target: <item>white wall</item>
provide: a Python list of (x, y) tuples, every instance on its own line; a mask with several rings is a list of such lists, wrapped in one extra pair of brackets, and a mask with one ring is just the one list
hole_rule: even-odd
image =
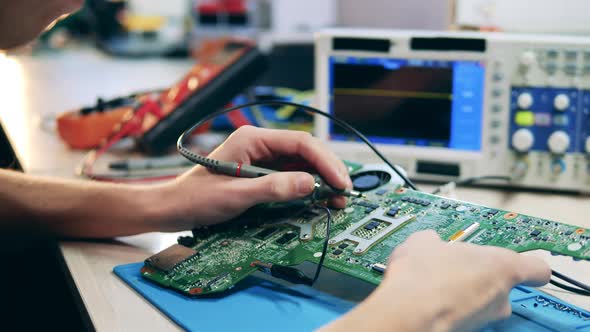
[(339, 12), (339, 25), (350, 26), (392, 28), (423, 29), (447, 29), (450, 23), (450, 14), (451, 12), (449, 0), (338, 0)]
[(500, 28), (505, 31), (534, 32), (590, 33), (589, 15), (590, 11), (590, 0), (457, 0), (457, 24), (469, 26), (484, 26)]
[[(323, 22), (327, 24), (336, 21), (341, 25), (348, 26), (392, 28), (427, 29), (446, 29), (449, 25), (450, 11), (450, 0), (265, 0), (271, 3), (284, 4), (273, 14), (281, 19), (282, 23), (279, 28), (297, 25), (298, 16), (304, 16), (314, 22)], [(131, 7), (138, 12), (145, 14), (157, 13), (166, 16), (181, 16), (190, 6), (190, 0), (130, 0)], [(322, 14), (331, 9), (335, 6), (337, 7), (333, 16), (327, 17)]]

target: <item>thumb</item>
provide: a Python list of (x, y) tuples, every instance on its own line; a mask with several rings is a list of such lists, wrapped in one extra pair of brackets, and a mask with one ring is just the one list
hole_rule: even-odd
[(312, 193), (314, 188), (315, 180), (311, 174), (303, 172), (276, 172), (262, 177), (250, 179), (242, 179), (236, 184), (241, 195), (253, 205), (258, 203), (275, 202), (282, 202), (302, 198)]

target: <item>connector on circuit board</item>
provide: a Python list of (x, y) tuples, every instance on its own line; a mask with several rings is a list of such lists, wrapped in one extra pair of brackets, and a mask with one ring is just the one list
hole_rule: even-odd
[(295, 268), (291, 267), (262, 262), (258, 261), (254, 261), (251, 265), (258, 268), (261, 271), (276, 278), (281, 279), (294, 284), (302, 284), (310, 286), (313, 284), (313, 279), (308, 277), (301, 271)]

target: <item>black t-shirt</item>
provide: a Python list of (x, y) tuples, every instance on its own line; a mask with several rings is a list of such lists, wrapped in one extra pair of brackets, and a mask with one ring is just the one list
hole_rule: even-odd
[[(29, 231), (0, 229), (0, 264), (2, 271), (0, 275), (0, 292), (3, 300), (1, 330), (36, 331), (85, 331), (94, 330), (87, 312), (67, 268), (56, 239), (50, 236), (39, 234)], [(22, 172), (22, 167), (4, 129), (0, 122), (0, 169), (9, 169)], [(11, 221), (11, 225), (19, 225)]]
[(0, 121), (0, 168), (5, 169), (9, 169), (22, 171), (21, 165), (14, 151), (6, 133)]

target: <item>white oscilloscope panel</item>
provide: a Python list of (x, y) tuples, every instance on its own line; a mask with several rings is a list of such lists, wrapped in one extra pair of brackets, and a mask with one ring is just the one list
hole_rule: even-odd
[[(486, 175), (512, 176), (511, 186), (555, 190), (590, 192), (590, 38), (489, 33), (331, 29), (316, 34), (316, 86), (318, 106), (351, 123), (378, 145), (388, 158), (405, 168), (413, 179), (440, 181)], [(330, 142), (331, 147), (343, 158), (362, 161), (376, 161), (375, 156), (366, 146), (321, 117), (316, 117), (316, 135)]]

